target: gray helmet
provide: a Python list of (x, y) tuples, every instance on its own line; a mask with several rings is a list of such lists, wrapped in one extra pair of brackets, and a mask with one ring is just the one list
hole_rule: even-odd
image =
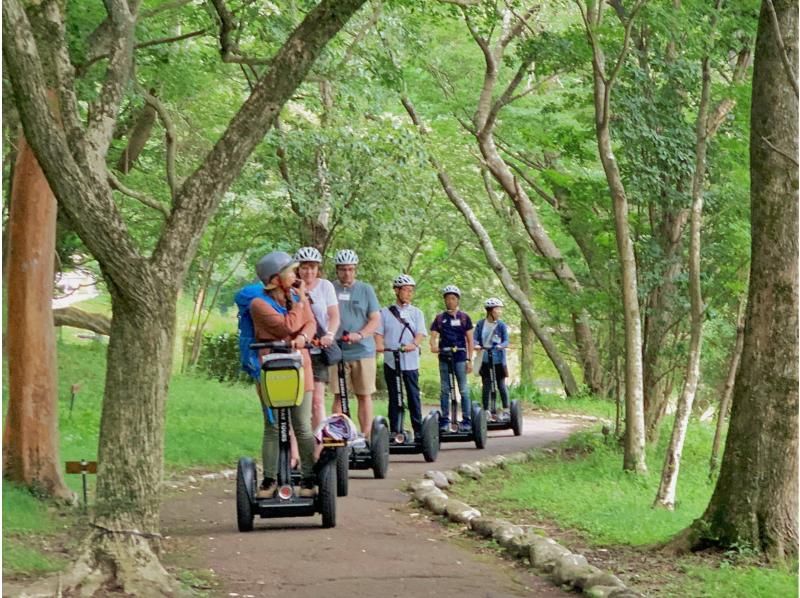
[(460, 298), (461, 292), (457, 286), (453, 285), (446, 285), (442, 290), (442, 295), (444, 296), (449, 294), (453, 294)]
[(353, 250), (348, 249), (344, 249), (338, 251), (335, 256), (335, 265), (356, 265), (359, 263), (359, 259), (357, 255)]
[(414, 279), (410, 276), (406, 274), (400, 274), (394, 279), (393, 284), (393, 288), (399, 288), (405, 286), (416, 286)]
[(499, 298), (491, 297), (485, 301), (484, 305), (486, 309), (490, 309), (496, 307), (504, 307), (503, 303)]
[(272, 278), (291, 265), (296, 263), (288, 253), (280, 251), (275, 251), (264, 256), (256, 263), (256, 270), (257, 276), (266, 286)]
[(294, 260), (298, 262), (309, 262), (322, 263), (322, 257), (320, 253), (316, 248), (312, 247), (302, 247), (296, 252), (294, 256)]

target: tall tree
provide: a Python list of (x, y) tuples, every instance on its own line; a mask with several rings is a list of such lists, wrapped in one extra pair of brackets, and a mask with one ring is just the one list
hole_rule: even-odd
[(58, 407), (55, 336), (52, 320), (52, 306), (57, 203), (46, 178), (24, 136), (20, 136), (12, 190), (13, 195), (9, 220), (9, 240), (8, 275), (10, 282), (7, 298), (10, 317), (6, 329), (8, 357), (9, 400), (3, 437), (3, 473), (6, 478), (34, 488), (51, 496), (70, 499), (73, 495), (64, 482), (59, 461), (58, 430)]
[[(48, 27), (34, 30), (20, 0), (6, 0), (3, 4), (3, 56), (24, 130), (58, 200), (85, 244), (98, 261), (112, 298), (112, 317), (99, 445), (96, 512), (87, 548), (70, 574), (65, 577), (65, 585), (91, 595), (110, 580), (128, 594), (148, 596), (172, 593), (176, 586), (158, 560), (160, 486), (163, 469), (164, 406), (171, 369), (178, 293), (205, 226), (225, 193), (329, 40), (343, 27), (365, 0), (324, 0), (309, 12), (270, 61), (269, 66), (207, 156), (181, 184), (171, 175), (171, 206), (163, 206), (168, 217), (151, 254), (144, 255), (132, 237), (114, 199), (107, 166), (107, 155), (119, 109), (131, 74), (139, 1), (111, 0), (106, 1), (109, 46), (101, 89), (89, 106), (87, 121), (82, 123), (66, 38), (66, 25), (61, 4), (54, 0), (28, 9), (44, 13)], [(64, 126), (60, 125), (48, 105), (42, 62), (54, 61)]]
[(750, 281), (741, 366), (735, 384), (729, 429), (718, 481), (708, 507), (702, 517), (673, 541), (672, 547), (682, 549), (712, 544), (750, 546), (778, 560), (798, 555), (798, 289), (798, 49), (798, 0), (764, 0), (761, 7), (755, 53), (752, 93), (750, 151), (752, 235)]
[(607, 68), (605, 53), (599, 38), (603, 25), (603, 3), (588, 2), (585, 6), (580, 0), (576, 0), (581, 14), (592, 55), (593, 91), (596, 133), (599, 157), (608, 182), (613, 208), (616, 238), (621, 273), (625, 336), (625, 374), (626, 418), (623, 469), (642, 473), (647, 471), (645, 459), (645, 437), (643, 403), (642, 358), (642, 341), (636, 263), (630, 231), (628, 198), (612, 145), (611, 128), (611, 92), (628, 53), (632, 28), (638, 13), (644, 4), (644, 0), (637, 0), (629, 13), (621, 18), (624, 28), (622, 47), (611, 68)]

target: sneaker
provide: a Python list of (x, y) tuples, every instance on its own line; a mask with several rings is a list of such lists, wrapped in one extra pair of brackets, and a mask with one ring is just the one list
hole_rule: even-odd
[(312, 498), (316, 496), (317, 492), (313, 479), (308, 478), (304, 478), (301, 482), (300, 487), (298, 492), (298, 496), (302, 498)]
[(440, 418), (439, 424), (439, 428), (440, 434), (443, 433), (447, 433), (451, 430), (450, 429), (449, 419), (445, 418)]
[(459, 431), (462, 432), (468, 433), (472, 431), (472, 429), (471, 422), (465, 420), (460, 423), (459, 427)]
[(264, 478), (260, 487), (256, 494), (256, 498), (261, 499), (271, 498), (275, 495), (277, 488), (277, 483), (274, 479), (270, 478)]

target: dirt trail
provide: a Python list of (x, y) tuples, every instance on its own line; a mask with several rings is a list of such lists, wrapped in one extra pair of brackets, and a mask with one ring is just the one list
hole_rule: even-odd
[(426, 464), (420, 455), (393, 455), (387, 480), (373, 480), (371, 471), (351, 472), (349, 496), (337, 500), (337, 527), (327, 530), (320, 528), (320, 517), (270, 520), (256, 519), (254, 532), (238, 533), (235, 521), (235, 481), (204, 482), (198, 489), (167, 498), (162, 508), (162, 533), (168, 537), (166, 559), (170, 564), (195, 569), (213, 569), (221, 583), (214, 596), (362, 598), (417, 598), (430, 596), (489, 597), (536, 596), (551, 597), (568, 595), (547, 582), (506, 561), (476, 551), (476, 544), (450, 539), (446, 528), (428, 520), (409, 505), (407, 495), (397, 489), (433, 467), (442, 470), (495, 454), (503, 454), (561, 441), (580, 425), (573, 421), (544, 418), (525, 418), (525, 433), (516, 439), (509, 431), (491, 432), (485, 451), (477, 451), (472, 443), (443, 444), (436, 464)]

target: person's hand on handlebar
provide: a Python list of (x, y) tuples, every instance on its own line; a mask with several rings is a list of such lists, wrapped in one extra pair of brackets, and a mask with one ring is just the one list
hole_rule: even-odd
[(327, 332), (325, 335), (319, 338), (319, 343), (321, 347), (328, 347), (332, 345), (334, 341), (334, 334), (331, 332)]
[(415, 343), (409, 343), (407, 344), (406, 344), (401, 347), (401, 351), (405, 352), (409, 352), (416, 351), (418, 347)]
[(301, 333), (293, 339), (292, 338), (291, 344), (292, 348), (297, 349), (301, 349), (305, 348), (308, 342), (308, 339), (304, 333)]

